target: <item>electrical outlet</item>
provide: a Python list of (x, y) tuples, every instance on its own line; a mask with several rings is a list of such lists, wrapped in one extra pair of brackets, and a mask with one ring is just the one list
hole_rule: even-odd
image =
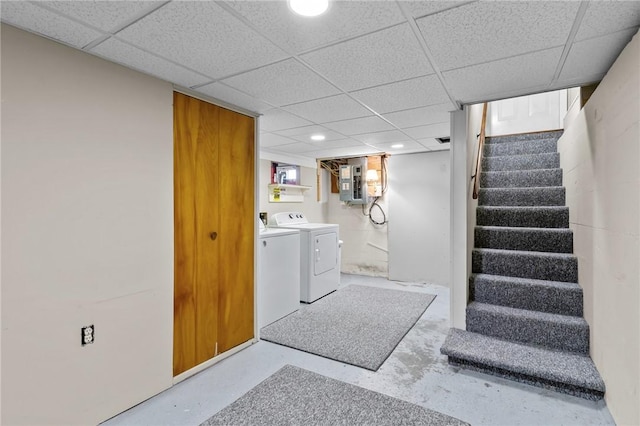
[(95, 337), (95, 329), (94, 325), (88, 325), (90, 326), (82, 327), (81, 330), (81, 342), (82, 346), (86, 346), (85, 345), (94, 343)]

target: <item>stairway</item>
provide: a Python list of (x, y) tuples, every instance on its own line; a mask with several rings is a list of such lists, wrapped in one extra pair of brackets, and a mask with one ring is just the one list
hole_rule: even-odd
[(605, 391), (604, 383), (589, 355), (589, 327), (583, 316), (583, 294), (578, 282), (577, 258), (573, 254), (573, 235), (569, 227), (569, 211), (565, 204), (565, 194), (556, 143), (563, 132), (543, 132), (527, 134), (486, 138), (483, 154), (475, 233), (475, 247), (472, 253), (472, 275), (470, 279), (470, 302), (466, 310), (466, 330), (451, 329), (441, 350), (448, 358), (450, 364), (468, 368), (592, 400), (602, 399)]

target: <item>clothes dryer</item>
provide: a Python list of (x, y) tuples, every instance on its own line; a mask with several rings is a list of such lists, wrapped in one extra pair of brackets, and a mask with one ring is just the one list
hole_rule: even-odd
[(296, 229), (300, 231), (300, 301), (310, 303), (338, 289), (340, 280), (339, 249), (339, 224), (310, 223), (302, 212), (284, 212), (274, 214), (269, 218), (269, 227), (274, 228), (281, 228)]

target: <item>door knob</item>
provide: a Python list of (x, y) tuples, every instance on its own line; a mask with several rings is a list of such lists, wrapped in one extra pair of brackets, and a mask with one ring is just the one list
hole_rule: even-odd
[(217, 232), (211, 232), (210, 235), (211, 240), (215, 240), (217, 237)]

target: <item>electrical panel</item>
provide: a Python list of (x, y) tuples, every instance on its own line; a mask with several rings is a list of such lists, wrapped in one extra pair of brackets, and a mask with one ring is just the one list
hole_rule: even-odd
[(366, 168), (360, 164), (354, 165), (340, 165), (339, 188), (340, 186), (340, 200), (352, 204), (368, 204), (368, 199), (366, 181)]

